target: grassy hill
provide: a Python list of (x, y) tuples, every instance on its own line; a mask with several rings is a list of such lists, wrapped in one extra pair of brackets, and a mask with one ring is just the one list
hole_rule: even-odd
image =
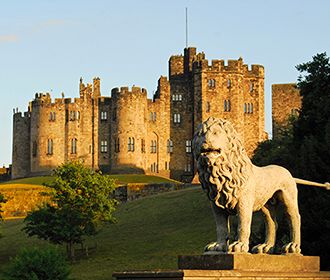
[[(139, 174), (118, 174), (114, 175), (109, 175), (111, 178), (115, 180), (117, 184), (138, 183), (178, 183), (180, 182), (174, 180), (162, 177), (149, 175)], [(50, 183), (54, 180), (52, 176), (38, 176), (40, 177), (35, 177), (25, 178), (7, 181), (2, 183), (0, 183), (0, 186), (4, 187), (6, 185), (10, 186), (11, 185), (43, 185), (43, 183)]]
[[(113, 271), (140, 269), (176, 269), (177, 255), (182, 254), (200, 254), (205, 244), (215, 239), (215, 231), (212, 214), (206, 197), (199, 188), (190, 188), (174, 192), (161, 194), (120, 205), (116, 213), (117, 223), (108, 226), (94, 238), (85, 241), (91, 248), (97, 245), (97, 249), (91, 250), (89, 257), (80, 257), (77, 262), (72, 265), (72, 276), (76, 279), (110, 279)], [(34, 238), (28, 238), (21, 230), (23, 225), (22, 220), (9, 220), (4, 222), (2, 232), (4, 236), (0, 240), (0, 271), (8, 261), (10, 256), (14, 256), (20, 248), (34, 246), (45, 246), (49, 244)]]

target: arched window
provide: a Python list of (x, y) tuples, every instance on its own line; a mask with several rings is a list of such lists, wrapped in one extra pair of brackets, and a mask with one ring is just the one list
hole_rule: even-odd
[(49, 121), (52, 121), (53, 119), (53, 114), (54, 113), (50, 112), (49, 119)]
[(77, 152), (77, 140), (78, 139), (74, 138), (72, 139), (71, 140), (71, 154), (76, 154)]
[(224, 110), (226, 113), (227, 109), (227, 100), (224, 100)]
[(52, 139), (48, 139), (47, 144), (47, 153), (48, 155), (52, 155), (53, 153), (53, 140)]
[(247, 105), (248, 104), (244, 103), (244, 113), (247, 113)]
[(156, 121), (156, 112), (154, 112), (153, 115), (153, 121)]
[(250, 107), (250, 113), (253, 113), (253, 104), (251, 102)]

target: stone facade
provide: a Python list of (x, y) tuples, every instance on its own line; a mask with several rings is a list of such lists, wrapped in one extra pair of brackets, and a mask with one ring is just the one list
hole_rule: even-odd
[(273, 139), (275, 139), (280, 135), (283, 128), (287, 127), (289, 123), (290, 117), (298, 115), (301, 105), (302, 99), (300, 95), (300, 92), (295, 83), (291, 83), (287, 84), (272, 84), (272, 119), (273, 135)]
[(85, 85), (81, 79), (80, 84), (80, 97), (72, 100), (63, 96), (52, 101), (48, 93), (36, 94), (26, 113), (14, 112), (13, 137), (13, 160), (12, 177), (16, 178), (34, 175), (49, 174), (52, 169), (64, 162), (71, 160), (83, 160), (88, 167), (114, 173), (126, 172), (157, 174), (185, 181), (192, 180), (195, 168), (191, 150), (191, 141), (197, 125), (211, 116), (230, 120), (240, 135), (250, 156), (259, 142), (267, 138), (264, 129), (264, 68), (260, 65), (254, 65), (249, 69), (248, 65), (244, 64), (242, 58), (231, 60), (226, 64), (224, 60), (213, 60), (209, 63), (204, 54), (196, 52), (196, 48), (186, 48), (183, 55), (172, 56), (169, 61), (169, 78), (160, 77), (157, 90), (152, 100), (147, 98), (147, 91), (138, 87), (126, 88), (128, 87), (114, 88), (111, 92), (111, 96), (100, 96), (100, 78), (95, 78), (92, 84)]

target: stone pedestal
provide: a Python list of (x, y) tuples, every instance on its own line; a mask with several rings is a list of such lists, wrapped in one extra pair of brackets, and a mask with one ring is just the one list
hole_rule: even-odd
[(261, 255), (239, 254), (218, 254), (216, 255), (179, 256), (178, 261), (178, 270), (167, 271), (163, 270), (145, 271), (130, 271), (114, 273), (113, 276), (118, 280), (210, 280), (277, 280), (330, 280), (330, 272), (319, 272), (319, 257), (315, 257), (295, 255), (284, 256), (280, 255)]

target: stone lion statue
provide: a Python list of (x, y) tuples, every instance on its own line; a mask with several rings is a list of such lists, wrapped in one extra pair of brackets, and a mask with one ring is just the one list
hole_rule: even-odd
[[(290, 242), (282, 247), (283, 253), (300, 253), (300, 217), (298, 207), (296, 181), (285, 168), (274, 165), (259, 167), (252, 164), (241, 142), (237, 133), (228, 121), (211, 117), (198, 127), (193, 140), (193, 150), (196, 161), (200, 181), (210, 200), (216, 223), (217, 241), (206, 246), (204, 251), (211, 252), (219, 252), (244, 253), (249, 251), (249, 240), (251, 227), (252, 213), (261, 210), (265, 217), (266, 223), (266, 235), (265, 242), (252, 248), (253, 253), (270, 253), (274, 250), (276, 231), (275, 209), (272, 203), (273, 198), (283, 203), (286, 210), (291, 232)], [(230, 214), (238, 215), (238, 237), (236, 241), (228, 245), (226, 241), (227, 235), (227, 219)]]

